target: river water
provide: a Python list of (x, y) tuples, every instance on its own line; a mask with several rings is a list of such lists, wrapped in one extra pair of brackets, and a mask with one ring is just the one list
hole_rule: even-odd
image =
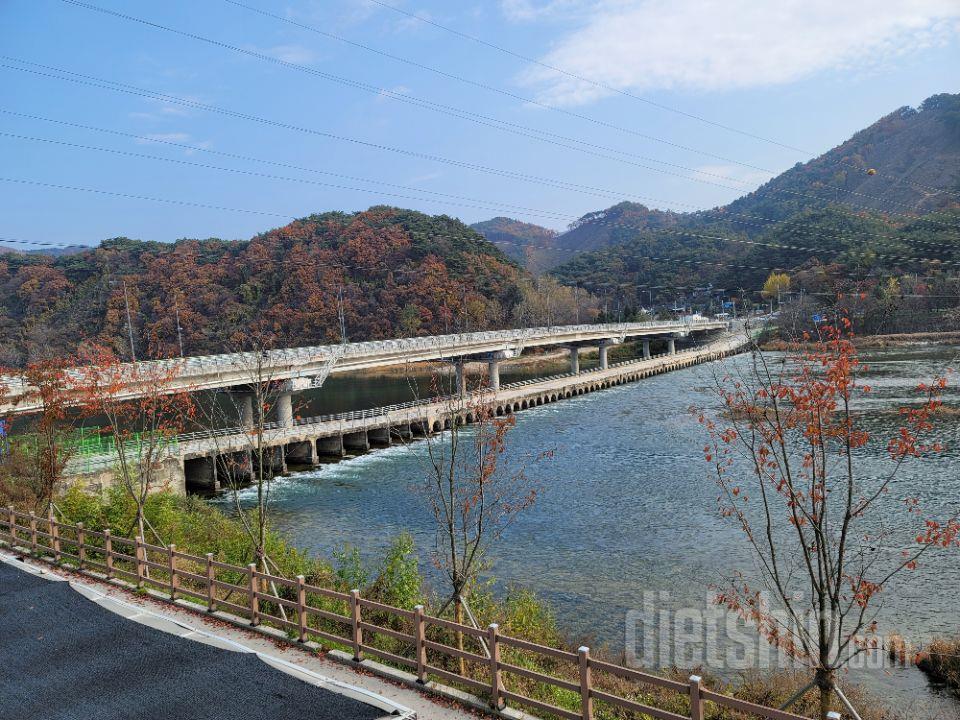
[[(725, 648), (727, 633), (706, 637), (689, 654), (670, 652), (671, 642), (652, 642), (649, 611), (711, 614), (710, 587), (739, 569), (749, 574), (754, 566), (740, 530), (719, 518), (716, 508), (717, 489), (703, 460), (704, 434), (688, 408), (715, 404), (710, 388), (723, 363), (744, 366), (748, 358), (740, 356), (524, 411), (509, 436), (510, 452), (525, 458), (553, 449), (553, 458), (528, 465), (528, 474), (543, 487), (536, 504), (518, 517), (490, 553), (491, 576), (500, 592), (511, 585), (532, 589), (553, 607), (560, 625), (570, 635), (619, 654), (626, 651), (655, 666), (696, 664), (698, 647)], [(350, 543), (371, 560), (381, 554), (391, 539), (405, 530), (414, 536), (429, 579), (431, 574), (432, 520), (418, 486), (425, 479), (425, 443), (417, 442), (350, 458), (278, 480), (272, 493), (274, 526), (297, 545), (325, 556)], [(933, 554), (882, 593), (881, 632), (899, 632), (920, 642), (934, 635), (960, 635), (960, 551)], [(863, 407), (869, 429), (884, 438), (897, 424), (896, 406), (916, 401), (914, 385), (953, 364), (957, 349), (937, 345), (864, 351), (873, 390)], [(882, 518), (888, 526), (903, 528), (904, 539), (913, 535), (899, 498), (917, 495), (928, 514), (944, 513), (960, 505), (960, 422), (953, 417), (937, 428), (948, 449), (939, 455), (908, 463), (899, 473)], [(912, 717), (960, 717), (960, 704), (928, 684), (918, 670), (888, 668), (853, 670), (853, 676), (898, 709), (910, 708)], [(311, 402), (311, 411), (324, 412), (386, 404), (410, 398), (408, 380), (395, 377), (333, 378)], [(874, 481), (891, 468), (880, 440), (870, 445), (858, 467)], [(544, 366), (503, 372), (504, 381), (560, 369)], [(950, 385), (945, 397), (947, 404), (960, 407), (960, 393)]]

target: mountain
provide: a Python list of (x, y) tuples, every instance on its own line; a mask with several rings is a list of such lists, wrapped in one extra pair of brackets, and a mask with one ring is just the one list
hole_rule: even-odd
[(348, 337), (353, 341), (503, 326), (530, 286), (525, 273), (496, 247), (458, 220), (388, 207), (375, 207), (353, 214), (334, 212), (312, 215), (244, 241), (184, 239), (172, 244), (118, 238), (104, 242), (94, 250), (58, 257), (12, 253), (0, 256), (0, 364), (15, 365), (31, 359), (73, 351), (86, 339), (110, 346), (123, 357), (130, 356), (126, 316), (128, 306), (139, 357), (177, 355), (181, 337), (185, 354), (214, 353), (241, 346), (254, 335), (271, 337), (278, 347), (340, 341), (340, 307)]
[(479, 233), (509, 256), (524, 265), (530, 272), (538, 273), (556, 265), (569, 257), (569, 254), (558, 248), (556, 242), (559, 232), (545, 227), (501, 216), (469, 226)]
[(581, 252), (552, 270), (561, 281), (634, 306), (653, 301), (659, 292), (663, 301), (711, 286), (738, 292), (758, 290), (771, 269), (807, 272), (811, 267), (829, 268), (824, 286), (873, 273), (947, 273), (960, 258), (960, 95), (936, 95), (924, 101), (918, 109), (900, 108), (818, 158), (796, 166), (727, 206), (694, 213), (668, 213), (625, 202), (582, 218), (556, 239), (557, 246)]
[[(607, 209), (588, 213), (549, 240), (550, 254), (534, 258), (536, 264), (526, 266), (536, 273), (570, 262), (559, 274), (569, 281), (577, 281), (575, 255), (633, 242), (646, 243), (642, 236), (671, 232), (733, 234), (747, 238), (761, 238), (773, 224), (815, 210), (846, 208), (848, 212), (868, 212), (896, 223), (923, 214), (955, 207), (960, 199), (960, 95), (940, 94), (928, 98), (916, 109), (904, 107), (894, 111), (831, 150), (806, 163), (800, 163), (746, 195), (725, 206), (692, 213), (679, 213), (651, 209), (639, 203), (622, 202)], [(504, 217), (474, 226), (490, 239), (514, 242), (520, 247), (529, 243), (523, 232), (497, 234), (500, 228), (527, 225)], [(687, 236), (676, 246), (679, 254), (702, 249), (694, 236)], [(657, 249), (670, 255), (672, 250), (668, 242), (656, 242)], [(528, 263), (530, 256), (516, 251), (511, 256)]]
[(799, 164), (724, 208), (729, 213), (747, 213), (782, 219), (814, 204), (836, 203), (895, 216), (905, 214), (923, 214), (955, 205), (960, 197), (960, 94), (939, 94), (926, 99), (918, 108), (902, 107), (855, 134), (845, 142), (807, 163)]

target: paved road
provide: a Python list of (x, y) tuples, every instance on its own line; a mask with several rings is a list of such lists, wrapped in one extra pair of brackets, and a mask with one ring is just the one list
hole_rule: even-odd
[(84, 597), (66, 582), (54, 582), (0, 561), (0, 720), (128, 720), (210, 720), (228, 718), (315, 719), (322, 720), (372, 720), (389, 715), (383, 709), (302, 681), (268, 665), (252, 652), (237, 652), (171, 634), (125, 618)]

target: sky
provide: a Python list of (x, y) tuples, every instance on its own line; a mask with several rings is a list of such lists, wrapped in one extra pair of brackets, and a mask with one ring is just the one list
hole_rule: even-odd
[(793, 165), (822, 153), (889, 112), (942, 92), (960, 92), (960, 4), (954, 0), (769, 0), (492, 0), (485, 2), (426, 0), (165, 0), (0, 0), (0, 239), (89, 245), (117, 236), (169, 242), (183, 237), (244, 239), (312, 213), (388, 204), (455, 216), (468, 223), (503, 215), (561, 230), (578, 217), (628, 199), (662, 209), (693, 210), (725, 204)]

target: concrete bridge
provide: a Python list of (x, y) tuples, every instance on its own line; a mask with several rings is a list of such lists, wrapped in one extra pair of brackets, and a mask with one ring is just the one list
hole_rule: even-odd
[[(268, 460), (274, 473), (285, 473), (289, 465), (310, 466), (319, 464), (322, 458), (336, 458), (423, 437), (449, 428), (451, 423), (468, 424), (474, 421), (474, 406), (481, 403), (500, 416), (716, 359), (741, 351), (749, 341), (744, 332), (725, 332), (705, 344), (677, 351), (672, 341), (668, 341), (665, 353), (650, 357), (648, 345), (643, 358), (614, 364), (606, 362), (602, 344), (600, 367), (580, 372), (575, 354), (571, 352), (571, 373), (500, 385), (466, 393), (463, 402), (452, 403), (450, 397), (428, 399), (373, 409), (307, 418), (282, 417), (265, 428), (262, 444), (271, 449)], [(181, 493), (189, 491), (215, 492), (220, 490), (227, 472), (235, 482), (242, 473), (252, 475), (250, 427), (232, 427), (181, 435), (164, 462), (163, 481), (165, 487)], [(94, 487), (112, 483), (114, 456), (75, 459), (68, 472)]]
[[(160, 384), (170, 393), (249, 386), (254, 372), (261, 378), (284, 383), (287, 391), (277, 403), (278, 421), (290, 426), (293, 416), (290, 393), (320, 386), (331, 373), (344, 373), (427, 361), (446, 360), (456, 363), (462, 381), (462, 363), (468, 359), (488, 361), (491, 388), (499, 387), (499, 362), (517, 356), (526, 348), (556, 346), (571, 347), (571, 372), (578, 372), (577, 348), (586, 345), (599, 346), (601, 368), (607, 364), (607, 348), (630, 338), (643, 338), (647, 356), (650, 338), (667, 338), (670, 348), (676, 339), (727, 328), (727, 321), (696, 317), (669, 321), (562, 326), (480, 332), (275, 350), (257, 354), (249, 352), (131, 363), (110, 369), (112, 393), (116, 399), (130, 399), (146, 394), (145, 387)], [(0, 377), (0, 415), (37, 411), (42, 407), (37, 392), (20, 377)], [(86, 383), (92, 370), (80, 368), (70, 373), (78, 389)]]

